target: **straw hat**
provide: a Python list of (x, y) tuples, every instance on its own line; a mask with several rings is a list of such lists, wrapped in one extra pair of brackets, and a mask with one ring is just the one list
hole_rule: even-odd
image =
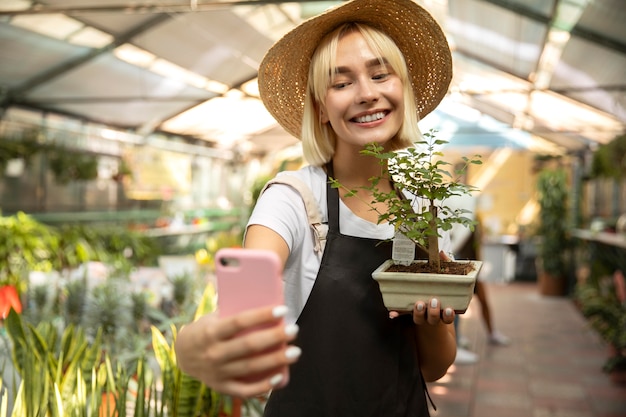
[(304, 21), (272, 46), (264, 57), (259, 69), (258, 81), (261, 98), (269, 112), (289, 133), (300, 139), (309, 66), (311, 57), (322, 38), (337, 27), (348, 22), (359, 22), (381, 30), (393, 39), (404, 55), (408, 69), (416, 99), (416, 105), (420, 119), (424, 117), (438, 105), (445, 95), (452, 77), (452, 66), (451, 53), (445, 36), (441, 28), (428, 12), (411, 0), (351, 0), (337, 7)]

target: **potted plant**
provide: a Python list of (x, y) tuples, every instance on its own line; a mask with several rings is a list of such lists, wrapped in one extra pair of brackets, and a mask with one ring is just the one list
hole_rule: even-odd
[[(40, 130), (35, 129), (28, 129), (10, 134), (6, 132), (0, 134), (0, 177), (5, 175), (10, 176), (19, 176), (26, 166), (28, 166), (32, 159), (42, 148), (42, 144), (39, 143), (39, 138), (41, 134)], [(22, 161), (14, 165), (22, 168), (16, 169), (14, 175), (9, 175), (11, 170), (9, 167), (16, 161)]]
[(608, 345), (608, 356), (603, 366), (603, 370), (610, 375), (612, 381), (617, 384), (626, 384), (626, 285), (623, 273), (618, 269), (612, 275), (605, 275), (597, 279), (589, 279), (583, 283), (579, 283), (576, 288), (575, 297), (579, 304), (583, 315), (588, 319), (590, 324), (598, 334)]
[(567, 214), (567, 200), (568, 196), (567, 185), (567, 178), (564, 169), (560, 168), (544, 168), (539, 174), (537, 180), (537, 188), (539, 209), (539, 225), (538, 232), (540, 239), (538, 250), (537, 265), (539, 289), (542, 295), (554, 296), (563, 295), (566, 290), (566, 262), (565, 257), (568, 246), (568, 237), (566, 220)]
[[(386, 203), (387, 212), (378, 212), (378, 223), (389, 222), (395, 230), (393, 259), (388, 260), (373, 272), (373, 276), (379, 283), (385, 304), (389, 309), (406, 310), (420, 297), (427, 298), (436, 294), (443, 304), (452, 306), (459, 313), (465, 312), (473, 293), (473, 287), (482, 262), (478, 261), (442, 261), (438, 241), (440, 231), (449, 231), (456, 223), (473, 229), (475, 222), (467, 216), (468, 210), (451, 208), (446, 201), (451, 198), (471, 194), (476, 188), (459, 181), (470, 164), (482, 164), (480, 157), (464, 158), (462, 167), (451, 173), (447, 168), (451, 164), (442, 159), (443, 154), (439, 149), (448, 142), (437, 138), (434, 131), (423, 134), (425, 139), (404, 150), (387, 152), (380, 145), (370, 144), (362, 151), (363, 155), (378, 159), (381, 167), (380, 175), (370, 178), (370, 185), (362, 188), (372, 194), (373, 200), (367, 203), (376, 212), (375, 203)], [(358, 190), (348, 188), (331, 178), (333, 187), (347, 190), (347, 196), (356, 196)], [(383, 181), (393, 181), (395, 189), (390, 192), (382, 192), (377, 185)], [(428, 261), (413, 259), (415, 246), (428, 253)]]

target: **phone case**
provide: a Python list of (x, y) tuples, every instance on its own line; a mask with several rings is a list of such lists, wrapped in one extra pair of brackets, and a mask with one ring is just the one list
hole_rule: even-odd
[(282, 268), (280, 260), (277, 254), (271, 251), (263, 250), (229, 248), (219, 250), (216, 255), (217, 297), (218, 314), (222, 317), (227, 317), (245, 310), (271, 305), (279, 305), (284, 303), (282, 287)]
[[(221, 317), (227, 317), (244, 310), (273, 305), (284, 305), (282, 285), (282, 268), (280, 260), (276, 253), (264, 250), (242, 249), (229, 248), (220, 250), (216, 254), (217, 297), (218, 313)], [(272, 376), (277, 370), (253, 375), (241, 379), (245, 381), (254, 381)], [(286, 366), (280, 371), (283, 375), (283, 380), (277, 388), (285, 386), (289, 379), (289, 370)]]

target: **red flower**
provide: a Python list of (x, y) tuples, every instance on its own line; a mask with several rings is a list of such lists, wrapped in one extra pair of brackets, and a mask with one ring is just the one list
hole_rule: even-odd
[(11, 285), (7, 285), (0, 287), (0, 314), (2, 319), (6, 319), (9, 313), (12, 307), (17, 313), (22, 313), (22, 304), (17, 291), (15, 287)]

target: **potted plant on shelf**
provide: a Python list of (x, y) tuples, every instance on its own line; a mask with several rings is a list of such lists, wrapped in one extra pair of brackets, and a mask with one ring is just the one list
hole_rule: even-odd
[(545, 168), (539, 174), (537, 180), (537, 188), (539, 209), (539, 226), (538, 231), (540, 238), (538, 250), (537, 265), (539, 290), (542, 295), (553, 296), (564, 295), (566, 290), (566, 262), (565, 257), (568, 246), (566, 216), (567, 218), (567, 177), (563, 168)]
[[(404, 150), (387, 152), (378, 144), (368, 144), (361, 154), (379, 159), (381, 174), (370, 179), (370, 185), (361, 189), (371, 193), (373, 200), (366, 203), (379, 214), (378, 223), (389, 222), (395, 230), (393, 259), (386, 260), (372, 275), (379, 283), (385, 304), (390, 310), (409, 310), (416, 299), (438, 295), (442, 304), (452, 306), (459, 314), (465, 311), (472, 297), (475, 280), (482, 265), (481, 261), (441, 261), (438, 239), (441, 231), (449, 231), (456, 223), (473, 229), (475, 222), (468, 216), (469, 210), (451, 208), (446, 201), (451, 198), (471, 194), (475, 188), (460, 181), (470, 164), (482, 164), (478, 154), (472, 158), (464, 158), (462, 167), (452, 172), (446, 169), (451, 164), (442, 159), (443, 153), (437, 150), (448, 142), (437, 138), (434, 131), (423, 134), (425, 139)], [(330, 179), (333, 186), (347, 191), (346, 196), (356, 196), (359, 190), (347, 188), (334, 179)], [(428, 261), (413, 259), (415, 246), (428, 253)], [(395, 189), (390, 192), (382, 192), (377, 185), (383, 181), (392, 181)], [(386, 204), (387, 212), (380, 212), (374, 207), (378, 203)]]

